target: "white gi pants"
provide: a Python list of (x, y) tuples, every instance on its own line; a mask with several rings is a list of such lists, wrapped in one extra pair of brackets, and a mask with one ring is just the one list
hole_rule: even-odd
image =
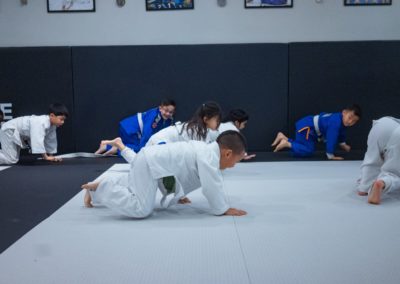
[(386, 193), (400, 188), (400, 125), (393, 120), (385, 117), (375, 122), (368, 136), (368, 148), (361, 166), (361, 177), (358, 190), (362, 192), (367, 192), (371, 189), (374, 182), (379, 179), (384, 181), (385, 185), (383, 192)]
[(108, 178), (101, 181), (96, 191), (90, 191), (93, 203), (103, 205), (118, 213), (129, 217), (142, 218), (149, 216), (153, 211), (155, 205), (155, 201), (157, 189), (157, 180), (153, 179), (150, 170), (143, 152), (139, 152), (130, 162), (131, 167), (128, 176), (124, 175), (117, 178)]
[(16, 144), (15, 144), (13, 136), (13, 130), (9, 129), (4, 131), (0, 129), (0, 142), (1, 146), (0, 153), (0, 164), (14, 164), (18, 162), (20, 154), (20, 150), (21, 148)]

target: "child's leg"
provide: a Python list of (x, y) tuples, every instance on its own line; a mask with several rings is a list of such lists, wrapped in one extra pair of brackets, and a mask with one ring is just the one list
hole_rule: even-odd
[(0, 142), (1, 146), (0, 153), (0, 164), (14, 164), (18, 162), (19, 158), (20, 151), (20, 147), (16, 144), (14, 142), (12, 136), (12, 132), (8, 131), (4, 131), (0, 130)]
[(311, 156), (314, 152), (315, 148), (315, 140), (314, 136), (308, 135), (307, 136), (307, 132), (297, 132), (296, 135), (296, 139), (294, 140), (289, 139), (289, 142), (291, 142), (292, 146), (291, 148), (292, 152), (295, 157), (307, 157)]
[(369, 133), (367, 143), (367, 150), (364, 157), (361, 167), (361, 175), (359, 183), (357, 187), (358, 194), (363, 196), (367, 195), (373, 184), (376, 180), (381, 171), (381, 168), (383, 164), (383, 158), (380, 153), (384, 151), (379, 140), (383, 135), (382, 134), (383, 129), (382, 126), (382, 122), (378, 122), (380, 123), (375, 123)]
[(152, 213), (154, 206), (157, 187), (157, 181), (153, 179), (148, 165), (143, 154), (139, 154), (136, 159), (137, 167), (131, 169), (130, 173), (129, 173), (128, 186), (127, 186), (121, 182), (122, 178), (106, 179), (100, 182), (100, 183), (95, 191), (90, 191), (90, 193), (93, 203), (101, 204), (113, 210), (114, 211), (129, 217), (142, 218), (146, 217)]
[(271, 145), (273, 147), (279, 144), (282, 140), (286, 140), (287, 142), (288, 138), (288, 137), (285, 136), (282, 132), (278, 132), (278, 133), (275, 139)]

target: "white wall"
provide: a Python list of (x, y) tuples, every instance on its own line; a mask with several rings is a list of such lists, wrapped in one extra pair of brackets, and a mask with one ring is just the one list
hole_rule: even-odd
[(227, 5), (222, 8), (217, 6), (217, 0), (195, 0), (195, 10), (145, 12), (145, 0), (126, 0), (126, 5), (120, 9), (114, 0), (96, 0), (96, 13), (47, 13), (46, 0), (28, 0), (28, 5), (22, 6), (19, 0), (0, 0), (0, 47), (19, 46), (63, 46), (96, 45), (198, 44), (219, 43), (251, 43), (311, 41), (384, 40), (400, 40), (400, 2), (395, 0), (391, 6), (345, 7), (342, 0), (322, 0), (321, 4), (313, 0), (294, 0), (294, 8), (252, 9), (244, 9), (244, 0), (227, 0)]

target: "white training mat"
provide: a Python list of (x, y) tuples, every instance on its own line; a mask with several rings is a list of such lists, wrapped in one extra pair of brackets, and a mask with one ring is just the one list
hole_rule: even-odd
[[(400, 220), (398, 216), (400, 205), (400, 196), (397, 192), (383, 199), (382, 205), (376, 206), (367, 204), (366, 197), (356, 196), (354, 185), (359, 173), (360, 161), (314, 162), (241, 163), (225, 173), (225, 190), (231, 206), (247, 210), (248, 215), (243, 217), (212, 216), (207, 212), (208, 204), (199, 190), (189, 196), (193, 205), (177, 205), (167, 210), (158, 208), (150, 218), (141, 220), (130, 219), (116, 215), (106, 208), (83, 208), (83, 191), (0, 255), (0, 283), (204, 283), (252, 283), (400, 283), (400, 272), (397, 268), (400, 262)], [(128, 164), (117, 164), (104, 175), (122, 174), (128, 170)]]
[(0, 166), (0, 171), (1, 171), (10, 167), (11, 166)]

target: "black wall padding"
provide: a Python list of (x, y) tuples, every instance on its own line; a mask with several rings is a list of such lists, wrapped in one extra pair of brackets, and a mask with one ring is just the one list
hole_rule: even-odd
[(158, 105), (161, 98), (168, 97), (176, 100), (178, 109), (177, 118), (183, 121), (188, 120), (197, 107), (206, 100), (214, 100), (219, 102), (225, 111), (234, 108), (244, 108), (251, 116), (246, 133), (250, 150), (266, 151), (276, 129), (286, 127), (287, 113), (287, 44), (237, 44), (235, 45), (190, 45), (144, 46), (92, 47), (72, 47), (74, 74), (74, 83), (77, 148), (83, 151), (93, 151), (101, 139), (115, 137), (118, 133), (118, 121), (125, 117)]
[(373, 119), (388, 115), (400, 117), (399, 109), (400, 97), (400, 41), (371, 41), (367, 42), (327, 42), (279, 44), (275, 43), (255, 44), (136, 46), (50, 47), (24, 48), (0, 48), (0, 103), (13, 102), (13, 116), (46, 113), (48, 104), (55, 101), (63, 102), (70, 108), (71, 117), (59, 131), (59, 152), (94, 151), (101, 139), (118, 136), (118, 122), (125, 117), (158, 105), (160, 100), (165, 97), (175, 98), (178, 105), (177, 119), (184, 121), (188, 119), (199, 105), (207, 100), (217, 100), (225, 111), (234, 108), (242, 108), (250, 113), (250, 121), (244, 133), (248, 139), (249, 151), (271, 151), (270, 144), (277, 131), (283, 131), (292, 136), (294, 131), (294, 122), (303, 116), (323, 111), (330, 112), (339, 111), (346, 105), (355, 102), (363, 106), (364, 119), (348, 131), (349, 143), (356, 149), (365, 149), (367, 136)]
[(70, 48), (64, 47), (40, 47), (36, 48), (0, 48), (0, 103), (12, 103), (13, 117), (36, 114), (48, 114), (48, 107), (51, 103), (56, 102), (64, 103), (69, 109), (71, 116), (63, 127), (58, 130), (58, 136), (59, 152), (71, 152), (75, 151), (75, 144), (72, 123), (74, 115), (73, 108), (71, 53)]
[(363, 110), (364, 117), (359, 124), (348, 129), (347, 134), (349, 142), (356, 149), (366, 149), (367, 136), (371, 126), (371, 120), (387, 115), (400, 117), (400, 41), (383, 42), (335, 42), (313, 43), (293, 43), (289, 45), (289, 115), (290, 135), (294, 134), (294, 122), (302, 116), (318, 113), (322, 111), (329, 112), (341, 111), (343, 107), (354, 102), (360, 104)]

